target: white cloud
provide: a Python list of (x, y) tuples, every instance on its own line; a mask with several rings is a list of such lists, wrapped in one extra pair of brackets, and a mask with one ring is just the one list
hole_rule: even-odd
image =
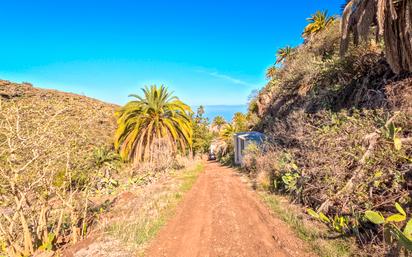
[(254, 85), (243, 80), (239, 79), (236, 78), (225, 74), (223, 74), (216, 72), (211, 72), (203, 70), (197, 70), (197, 72), (199, 72), (207, 74), (213, 77), (225, 80), (233, 83), (236, 84), (247, 86), (252, 86)]

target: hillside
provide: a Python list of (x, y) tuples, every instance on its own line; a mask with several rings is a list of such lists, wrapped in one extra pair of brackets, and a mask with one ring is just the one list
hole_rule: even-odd
[[(0, 253), (7, 250), (9, 256), (30, 255), (40, 246), (47, 247), (55, 243), (62, 245), (69, 241), (76, 241), (86, 235), (85, 226), (89, 221), (84, 219), (87, 212), (82, 211), (88, 204), (86, 197), (92, 185), (96, 184), (97, 175), (104, 163), (115, 159), (110, 152), (113, 134), (116, 127), (114, 112), (117, 106), (79, 95), (50, 90), (36, 88), (26, 83), (18, 84), (0, 79), (0, 210), (1, 214), (0, 223)], [(104, 169), (113, 172), (115, 167)]]
[[(62, 154), (69, 155), (72, 160), (73, 165), (88, 155), (93, 153), (94, 148), (109, 146), (112, 144), (112, 139), (116, 124), (114, 113), (117, 107), (116, 105), (105, 103), (91, 98), (70, 93), (61, 92), (54, 90), (36, 88), (27, 83), (19, 84), (13, 83), (8, 81), (0, 80), (0, 98), (2, 123), (1, 129), (2, 141), (8, 138), (15, 138), (27, 137), (34, 144), (35, 142), (38, 151), (42, 152), (51, 150), (60, 158)], [(40, 144), (41, 141), (34, 142), (35, 139), (44, 139), (45, 141)], [(7, 151), (6, 145), (2, 144), (2, 150)], [(25, 144), (26, 151), (34, 149), (27, 149), (29, 145)], [(19, 127), (14, 129), (13, 124)], [(30, 155), (24, 155), (27, 159)]]
[(1, 119), (0, 130), (0, 152), (4, 158), (0, 160), (5, 161), (12, 154), (13, 162), (3, 163), (2, 167), (17, 168), (30, 162), (29, 166), (24, 168), (38, 167), (40, 171), (45, 168), (52, 170), (60, 170), (68, 168), (74, 172), (84, 172), (93, 167), (94, 152), (98, 149), (108, 149), (112, 147), (112, 139), (116, 124), (114, 113), (117, 106), (79, 95), (52, 90), (36, 88), (27, 83), (19, 84), (0, 80), (0, 115)]
[[(36, 110), (40, 112), (47, 110), (49, 115), (53, 113), (50, 108), (67, 116), (73, 117), (73, 122), (78, 122), (79, 124), (86, 125), (85, 121), (90, 120), (87, 125), (91, 125), (90, 130), (94, 131), (99, 130), (102, 132), (101, 137), (107, 139), (108, 135), (111, 137), (115, 127), (114, 111), (118, 106), (113, 104), (109, 104), (92, 98), (71, 93), (56, 91), (58, 90), (45, 89), (37, 88), (28, 83), (15, 83), (4, 80), (0, 80), (0, 98), (4, 107), (3, 110), (16, 103), (19, 107), (29, 106), (30, 105), (34, 111)], [(92, 121), (97, 121), (95, 125), (93, 125)], [(100, 137), (96, 138), (100, 141)]]
[[(382, 230), (364, 219), (364, 211), (371, 210), (382, 212), (385, 217), (398, 212), (394, 206), (396, 202), (403, 206), (410, 217), (411, 210), (412, 164), (412, 77), (409, 73), (394, 74), (386, 61), (382, 44), (372, 39), (358, 46), (351, 46), (348, 54), (343, 57), (339, 56), (340, 40), (340, 22), (336, 22), (322, 31), (313, 35), (301, 45), (293, 49), (280, 67), (273, 67), (268, 70), (268, 83), (250, 105), (250, 116), (258, 117), (253, 129), (263, 131), (268, 137), (267, 151), (262, 153), (250, 152), (245, 168), (256, 178), (261, 187), (289, 196), (291, 201), (325, 214), (328, 218), (323, 220), (331, 229), (333, 235), (354, 236), (363, 250), (373, 252), (376, 257), (395, 251), (389, 244), (382, 245)], [(406, 222), (399, 222), (398, 226), (402, 228)]]
[(0, 79), (0, 256), (18, 257), (23, 256), (109, 256), (115, 255), (132, 256), (143, 251), (169, 217), (185, 192), (190, 189), (203, 167), (198, 160), (181, 156), (171, 160), (168, 151), (164, 154), (169, 157), (149, 163), (130, 164), (123, 162), (113, 148), (114, 135), (117, 125), (114, 113), (118, 106), (106, 103), (84, 96), (52, 90), (36, 88), (27, 83), (18, 84)]

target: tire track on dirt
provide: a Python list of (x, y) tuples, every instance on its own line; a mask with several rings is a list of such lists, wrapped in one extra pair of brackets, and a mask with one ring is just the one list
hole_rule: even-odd
[(309, 251), (304, 242), (296, 237), (286, 224), (270, 214), (268, 210), (258, 199), (255, 193), (244, 184), (235, 171), (213, 162), (206, 165), (205, 170), (199, 177), (197, 181), (178, 207), (176, 214), (160, 232), (147, 251), (147, 256), (154, 257), (187, 257), (254, 256), (270, 257), (299, 256), (316, 256)]

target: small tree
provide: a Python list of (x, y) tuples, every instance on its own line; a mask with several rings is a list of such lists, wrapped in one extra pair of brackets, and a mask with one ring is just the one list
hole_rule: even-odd
[(205, 114), (204, 108), (205, 107), (201, 106), (197, 109), (197, 112), (193, 122), (193, 148), (194, 154), (202, 154), (208, 152), (208, 151), (210, 147), (213, 136), (211, 132), (208, 127), (209, 127), (209, 123), (208, 119), (203, 117), (204, 112)]

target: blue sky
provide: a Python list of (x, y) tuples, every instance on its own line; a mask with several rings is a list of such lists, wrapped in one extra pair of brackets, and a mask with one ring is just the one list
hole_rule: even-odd
[(38, 86), (83, 94), (109, 102), (120, 104), (127, 102), (129, 93), (140, 93), (140, 88), (147, 84), (165, 84), (183, 100), (192, 105), (228, 105), (245, 104), (251, 91), (263, 87), (265, 83), (265, 69), (274, 62), (276, 49), (288, 45), (298, 45), (302, 40), (300, 35), (306, 23), (306, 18), (317, 10), (328, 10), (330, 14), (338, 14), (343, 0), (297, 0), (293, 1), (257, 0), (167, 1), (154, 0), (150, 1), (102, 0), (97, 1), (75, 0), (65, 1), (47, 0), (27, 1), (1, 1), (0, 29), (1, 33), (0, 48), (0, 78), (19, 82), (26, 81)]

